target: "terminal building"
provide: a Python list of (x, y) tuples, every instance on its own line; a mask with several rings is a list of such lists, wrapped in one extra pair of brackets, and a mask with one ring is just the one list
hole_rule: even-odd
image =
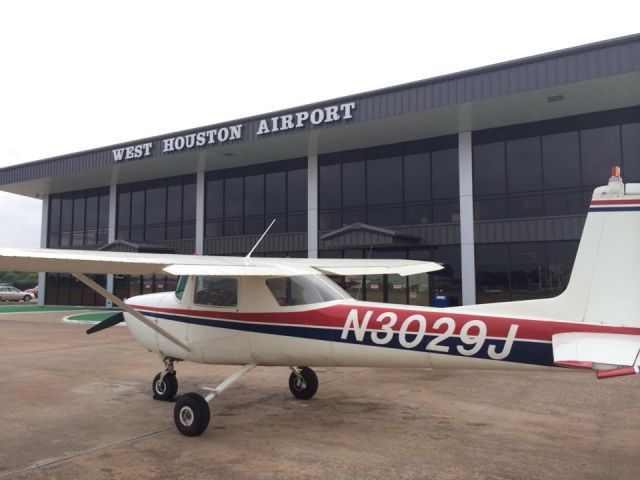
[[(435, 260), (447, 266), (441, 273), (408, 277), (381, 276), (336, 279), (356, 297), (364, 300), (429, 305), (439, 293), (451, 303), (468, 304), (555, 296), (566, 287), (593, 188), (606, 183), (612, 166), (620, 164), (625, 182), (640, 182), (640, 35), (634, 35), (266, 114), (8, 167), (0, 170), (0, 190), (43, 199), (42, 246), (51, 248), (98, 249), (207, 255), (246, 255), (273, 218), (276, 222), (254, 255), (299, 257), (400, 258)], [(66, 274), (41, 274), (40, 301), (52, 304), (105, 304), (103, 300)], [(121, 297), (172, 289), (175, 277), (95, 276), (96, 280)]]

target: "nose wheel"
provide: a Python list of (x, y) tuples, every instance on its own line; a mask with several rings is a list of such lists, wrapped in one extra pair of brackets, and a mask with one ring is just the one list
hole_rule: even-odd
[(178, 390), (178, 382), (174, 365), (175, 359), (167, 357), (163, 358), (165, 366), (165, 370), (157, 374), (152, 381), (152, 388), (153, 398), (157, 400), (166, 401), (172, 400), (175, 396)]
[(289, 388), (294, 397), (298, 399), (309, 399), (314, 396), (318, 389), (318, 378), (315, 372), (310, 367), (291, 367), (292, 372), (289, 378)]

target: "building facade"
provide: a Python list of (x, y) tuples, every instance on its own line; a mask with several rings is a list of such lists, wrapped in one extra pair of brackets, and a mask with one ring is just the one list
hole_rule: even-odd
[[(480, 303), (556, 296), (566, 287), (593, 188), (606, 182), (611, 166), (620, 165), (625, 182), (640, 182), (640, 34), (278, 112), (0, 169), (0, 189), (43, 199), (42, 247), (75, 249), (158, 248), (184, 254), (245, 255), (274, 218), (274, 225), (254, 255), (365, 258), (404, 258), (434, 260), (446, 264), (442, 273), (405, 278), (383, 275), (335, 279), (360, 299), (429, 305), (436, 294), (445, 294), (452, 303)], [(66, 274), (47, 274), (41, 301), (60, 304), (104, 304), (102, 300)], [(168, 276), (129, 277), (97, 276), (96, 280), (121, 297), (172, 289), (176, 279)]]

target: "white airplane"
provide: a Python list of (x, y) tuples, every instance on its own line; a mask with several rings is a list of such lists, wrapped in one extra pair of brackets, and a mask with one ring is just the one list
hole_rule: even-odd
[[(172, 400), (179, 389), (174, 363), (185, 360), (202, 363), (240, 365), (239, 369), (215, 388), (204, 388), (209, 394), (188, 393), (177, 397), (173, 417), (179, 432), (190, 437), (202, 434), (210, 422), (209, 402), (255, 366), (290, 366), (289, 388), (297, 399), (310, 399), (318, 389), (318, 378), (308, 366), (515, 369), (561, 367), (596, 371), (598, 379), (640, 373), (640, 296), (637, 289), (640, 272), (640, 184), (623, 184), (616, 166), (608, 185), (595, 189), (568, 288), (557, 298), (448, 308), (443, 309), (357, 301), (324, 275), (356, 275), (392, 273), (406, 275), (434, 271), (443, 267), (435, 263), (401, 260), (300, 259), (192, 256), (46, 249), (34, 250), (0, 249), (0, 270), (68, 272), (121, 308), (123, 312), (87, 330), (92, 333), (125, 321), (133, 337), (150, 351), (160, 354), (165, 367), (152, 381), (154, 399)], [(166, 273), (180, 276), (176, 291), (137, 296), (123, 302), (87, 277), (85, 273), (149, 274)]]

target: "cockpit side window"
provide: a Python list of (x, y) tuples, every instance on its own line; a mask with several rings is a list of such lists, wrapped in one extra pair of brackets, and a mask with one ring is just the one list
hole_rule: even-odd
[(338, 286), (322, 275), (299, 275), (299, 276), (271, 278), (266, 280), (267, 286), (280, 306), (292, 306), (319, 303), (331, 301), (348, 299), (349, 295)]
[(237, 295), (238, 287), (236, 278), (231, 278), (215, 276), (198, 276), (196, 279), (196, 286), (194, 296), (194, 303), (201, 305), (218, 306), (229, 307), (237, 305)]
[(178, 280), (175, 292), (175, 296), (180, 300), (182, 300), (184, 293), (188, 280), (189, 276), (180, 276)]

